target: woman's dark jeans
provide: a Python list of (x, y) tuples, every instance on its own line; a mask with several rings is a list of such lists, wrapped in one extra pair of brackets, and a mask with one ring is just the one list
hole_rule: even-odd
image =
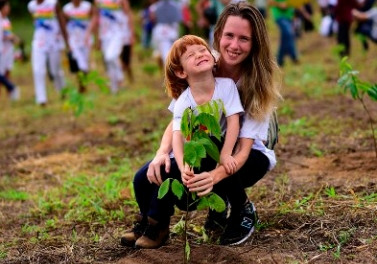
[[(149, 182), (146, 175), (150, 162), (148, 162), (137, 172), (133, 181), (136, 200), (139, 206), (140, 212), (144, 217), (148, 216), (154, 219), (163, 225), (167, 226), (170, 222), (170, 218), (174, 213), (174, 206), (177, 205), (181, 210), (186, 210), (186, 196), (184, 195), (181, 200), (169, 191), (162, 199), (157, 199), (159, 186)], [(214, 186), (213, 191), (223, 198), (229, 201), (232, 207), (232, 212), (239, 212), (247, 198), (246, 193), (244, 189), (253, 185), (263, 177), (268, 170), (269, 164), (268, 158), (261, 152), (253, 149), (250, 153), (249, 157), (244, 166), (235, 174), (223, 180)], [(161, 176), (163, 181), (169, 178), (178, 179), (181, 183), (181, 174), (174, 158), (172, 157), (170, 173), (166, 173), (164, 165), (161, 169)], [(209, 158), (202, 160), (202, 165), (200, 171), (209, 171), (215, 168), (216, 162)], [(190, 199), (189, 204), (193, 201)], [(190, 207), (190, 210), (195, 209)]]

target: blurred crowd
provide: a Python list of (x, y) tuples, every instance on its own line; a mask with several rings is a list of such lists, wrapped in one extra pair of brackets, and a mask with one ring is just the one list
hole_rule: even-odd
[[(47, 106), (46, 78), (50, 79), (57, 91), (61, 91), (66, 84), (62, 64), (62, 54), (66, 53), (70, 71), (78, 76), (77, 82), (80, 92), (86, 92), (85, 82), (81, 79), (90, 71), (90, 54), (92, 48), (98, 48), (101, 52), (109, 83), (110, 92), (116, 94), (123, 85), (126, 76), (130, 85), (134, 82), (131, 60), (133, 47), (138, 40), (144, 49), (153, 49), (153, 57), (159, 61), (159, 65), (163, 67), (172, 43), (182, 35), (199, 33), (207, 39), (209, 44), (213, 44), (213, 32), (219, 15), (227, 4), (240, 0), (144, 0), (140, 11), (132, 10), (129, 0), (73, 0), (61, 7), (57, 0), (33, 0), (28, 3), (27, 8), (34, 21), (34, 34), (31, 46), (31, 60), (34, 84), (35, 100), (38, 105)], [(300, 61), (295, 41), (306, 32), (315, 31), (326, 37), (335, 36), (340, 48), (339, 56), (349, 56), (351, 51), (351, 39), (353, 31), (358, 34), (365, 50), (369, 49), (370, 42), (377, 43), (377, 8), (374, 0), (254, 0), (249, 2), (253, 3), (266, 19), (270, 17), (276, 24), (280, 33), (279, 45), (276, 54), (276, 61), (283, 68), (287, 56), (296, 64)], [(12, 30), (10, 17), (10, 0), (0, 0), (0, 84), (5, 87), (10, 100), (20, 100), (20, 89), (11, 81), (11, 73), (15, 58), (26, 59), (23, 41)], [(313, 18), (316, 11), (321, 13), (321, 21), (316, 24)]]

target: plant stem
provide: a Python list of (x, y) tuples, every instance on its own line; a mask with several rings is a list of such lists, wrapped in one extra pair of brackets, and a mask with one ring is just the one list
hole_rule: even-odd
[(184, 245), (183, 249), (184, 253), (184, 259), (183, 263), (186, 264), (190, 263), (187, 257), (186, 247), (186, 243), (188, 243), (187, 230), (189, 214), (189, 193), (187, 193), (186, 198), (186, 212), (185, 216), (184, 233)]
[(360, 97), (359, 96), (359, 100), (363, 106), (363, 107), (366, 112), (368, 116), (368, 121), (369, 121), (372, 132), (373, 139), (374, 143), (374, 147), (376, 156), (377, 159), (377, 143), (375, 134), (374, 130), (373, 121), (372, 117), (369, 111), (362, 98)]

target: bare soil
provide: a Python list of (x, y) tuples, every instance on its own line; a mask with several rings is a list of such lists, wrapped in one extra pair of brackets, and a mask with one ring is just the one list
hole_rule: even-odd
[[(262, 225), (245, 244), (235, 247), (220, 246), (213, 243), (198, 243), (195, 235), (190, 236), (192, 264), (215, 263), (377, 263), (377, 202), (362, 203), (364, 195), (377, 193), (377, 163), (367, 117), (358, 103), (342, 93), (319, 97), (309, 96), (298, 87), (283, 87), (285, 101), (294, 102), (294, 113), (290, 116), (282, 114), (279, 119), (282, 125), (302, 117), (310, 117), (319, 122), (325, 119), (331, 120), (327, 128), (322, 128), (312, 137), (295, 134), (281, 136), (276, 152), (279, 161), (278, 166), (253, 187), (249, 193), (250, 198), (256, 205)], [(106, 164), (109, 159), (97, 152), (81, 153), (77, 146), (87, 146), (94, 149), (104, 146), (113, 146), (132, 158), (143, 157), (151, 152), (151, 139), (146, 138), (162, 120), (167, 121), (168, 115), (162, 108), (161, 111), (144, 113), (143, 120), (129, 120), (112, 125), (105, 122), (97, 122), (71, 127), (69, 120), (54, 120), (48, 116), (44, 118), (43, 125), (26, 121), (0, 142), (0, 177), (15, 177), (16, 186), (26, 191), (47, 188), (61, 184), (60, 174), (66, 169), (91, 172), (91, 165)], [(21, 237), (17, 244), (10, 247), (7, 258), (3, 259), (0, 263), (108, 263), (131, 264), (173, 264), (182, 263), (183, 255), (182, 240), (180, 236), (172, 234), (166, 245), (156, 250), (138, 250), (119, 246), (118, 227), (132, 227), (132, 218), (128, 215), (124, 222), (112, 222), (103, 226), (99, 224), (67, 224), (52, 232), (56, 239), (32, 244)], [(8, 202), (0, 199), (0, 242), (5, 245), (15, 237), (20, 237), (20, 227), (26, 223), (38, 223), (38, 217), (28, 215), (31, 204), (27, 202)], [(100, 242), (82, 242), (72, 243), (63, 238), (65, 233), (71, 233), (74, 228), (78, 234), (84, 234), (89, 230), (95, 230), (101, 234)], [(311, 45), (311, 40), (301, 43), (303, 60), (302, 64), (313, 61), (323, 48)], [(283, 203), (292, 205), (299, 198), (310, 196), (314, 197), (305, 205), (283, 211)], [(338, 72), (330, 70), (326, 84), (328, 89), (334, 88)], [(133, 105), (125, 105), (121, 108), (126, 112), (141, 108), (150, 102), (139, 101)], [(199, 212), (193, 216), (192, 223), (199, 225), (204, 222), (205, 212)], [(366, 99), (368, 106), (376, 121), (377, 103)], [(322, 194), (330, 185), (336, 189), (336, 197), (328, 197)], [(367, 73), (366, 78), (375, 79), (376, 65), (371, 63), (371, 73)], [(127, 130), (127, 135), (120, 139), (114, 135), (121, 129)], [(313, 143), (322, 153), (315, 156), (311, 150)], [(183, 213), (178, 211), (171, 223), (176, 223)], [(375, 59), (377, 49), (373, 46), (369, 56)], [(331, 125), (342, 124), (340, 132), (331, 133), (336, 128)], [(48, 135), (47, 139), (40, 141), (41, 135)], [(287, 65), (286, 71), (292, 70), (294, 66)], [(134, 209), (124, 208), (131, 215)], [(129, 193), (124, 193), (124, 198), (129, 198)], [(333, 59), (324, 59), (333, 64)], [(161, 97), (168, 105), (169, 100)], [(345, 239), (342, 234), (349, 235)], [(0, 186), (1, 191), (6, 186)], [(122, 155), (117, 152), (114, 156)]]

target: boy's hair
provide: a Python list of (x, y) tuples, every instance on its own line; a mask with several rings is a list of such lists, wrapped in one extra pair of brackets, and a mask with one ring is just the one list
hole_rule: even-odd
[(177, 99), (180, 95), (189, 85), (186, 79), (182, 79), (176, 76), (176, 72), (183, 71), (182, 65), (180, 59), (184, 52), (186, 52), (188, 46), (195, 45), (202, 45), (206, 47), (210, 51), (209, 47), (205, 40), (197, 36), (191, 35), (185, 35), (174, 42), (167, 57), (165, 67), (165, 83), (168, 94), (171, 98)]
[(10, 1), (8, 0), (0, 0), (0, 10)]
[[(277, 102), (281, 97), (278, 87), (274, 83), (274, 73), (279, 71), (274, 59), (270, 51), (270, 44), (265, 20), (261, 13), (252, 5), (244, 1), (234, 4), (228, 4), (219, 17), (214, 30), (214, 49), (220, 52), (220, 41), (222, 37), (224, 27), (229, 16), (239, 17), (248, 21), (251, 28), (251, 50), (249, 56), (245, 58), (241, 65), (242, 74), (240, 79), (241, 83), (239, 90), (242, 102), (246, 113), (258, 120), (263, 120), (267, 114), (272, 112)], [(221, 69), (221, 57), (218, 65)]]

